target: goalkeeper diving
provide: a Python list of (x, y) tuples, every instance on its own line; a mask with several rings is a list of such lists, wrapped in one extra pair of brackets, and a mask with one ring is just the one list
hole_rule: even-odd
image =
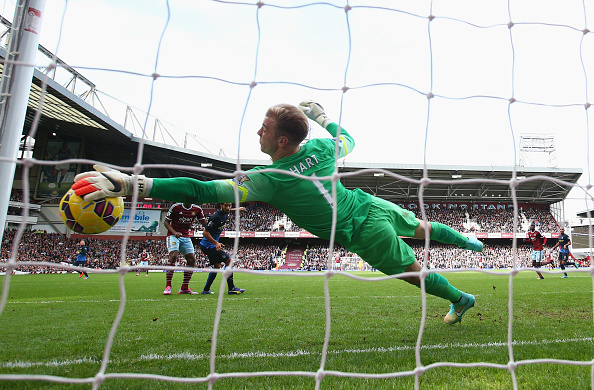
[[(240, 202), (259, 201), (267, 203), (282, 211), (298, 226), (323, 239), (329, 240), (331, 235), (334, 199), (332, 191), (336, 192), (336, 223), (335, 240), (359, 256), (373, 267), (388, 275), (400, 274), (404, 272), (420, 272), (422, 267), (416, 259), (413, 250), (399, 236), (424, 239), (428, 232), (431, 240), (478, 252), (482, 251), (483, 244), (474, 237), (467, 237), (439, 222), (426, 222), (416, 218), (412, 212), (358, 189), (348, 190), (338, 180), (333, 188), (331, 181), (318, 178), (328, 178), (335, 173), (335, 152), (338, 143), (338, 158), (346, 156), (355, 146), (354, 140), (348, 132), (329, 119), (320, 104), (312, 101), (305, 101), (296, 106), (281, 103), (269, 108), (258, 133), (261, 151), (271, 156), (272, 164), (253, 168), (240, 178), (205, 181), (189, 178), (150, 178), (143, 175), (130, 175), (96, 165), (96, 171), (82, 173), (76, 176), (72, 188), (76, 194), (88, 201), (109, 197), (132, 195), (136, 184), (138, 195), (177, 202), (192, 203), (234, 203), (236, 187), (240, 196)], [(457, 289), (443, 276), (436, 273), (429, 273), (425, 280), (426, 293), (451, 301), (450, 310), (443, 320), (448, 324), (458, 323), (467, 310), (474, 306), (475, 297)], [(326, 129), (332, 138), (313, 138), (301, 146), (309, 131), (308, 117)], [(406, 276), (401, 279), (420, 287), (420, 279), (416, 276)], [(265, 169), (275, 169), (296, 174), (292, 175), (276, 172), (261, 172)]]

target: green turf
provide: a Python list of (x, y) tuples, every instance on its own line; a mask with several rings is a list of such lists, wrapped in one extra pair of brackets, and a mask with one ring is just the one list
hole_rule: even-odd
[[(99, 373), (107, 340), (120, 306), (119, 274), (92, 274), (88, 280), (79, 279), (76, 274), (11, 276), (7, 305), (0, 315), (0, 388), (35, 389), (92, 388), (90, 381)], [(261, 375), (249, 378), (221, 378), (214, 383), (213, 389), (315, 389), (315, 373), (321, 368), (326, 322), (323, 273), (308, 273), (306, 278), (294, 273), (256, 275), (235, 273), (235, 282), (247, 292), (238, 296), (224, 295), (214, 369), (219, 374), (289, 371), (289, 376)], [(163, 273), (151, 273), (148, 278), (130, 273), (125, 276), (126, 307), (111, 348), (106, 374), (147, 374), (189, 380), (189, 383), (174, 383), (156, 378), (147, 379), (107, 377), (100, 389), (206, 389), (205, 377), (209, 374), (214, 322), (221, 278), (220, 274), (213, 286), (214, 295), (178, 295), (182, 274), (175, 273), (172, 296), (162, 296), (166, 278)], [(415, 348), (422, 318), (422, 303), (419, 289), (397, 280), (361, 281), (336, 274), (329, 281), (331, 308), (331, 330), (324, 370), (329, 371), (321, 383), (320, 389), (413, 389), (416, 377), (408, 374), (417, 368)], [(519, 389), (591, 389), (591, 366), (584, 364), (594, 359), (592, 279), (587, 273), (573, 273), (565, 280), (558, 274), (545, 274), (545, 280), (537, 280), (534, 272), (524, 271), (514, 277), (513, 361), (518, 364), (514, 372)], [(476, 296), (476, 307), (468, 311), (461, 323), (451, 326), (442, 323), (449, 304), (438, 298), (427, 296), (427, 313), (419, 359), (425, 370), (418, 378), (420, 389), (513, 389), (513, 376), (505, 367), (510, 361), (508, 344), (508, 321), (509, 275), (469, 272), (443, 273), (455, 286)], [(70, 384), (48, 381), (14, 381), (19, 374), (55, 376), (54, 380), (74, 379), (88, 383)], [(488, 363), (490, 367), (436, 367), (438, 363)], [(196, 273), (190, 286), (199, 292), (206, 278), (206, 273)], [(558, 359), (570, 361), (575, 364), (548, 363), (524, 364), (533, 359)], [(374, 279), (383, 274), (362, 272), (349, 274)], [(380, 374), (381, 378), (348, 377), (348, 374)]]

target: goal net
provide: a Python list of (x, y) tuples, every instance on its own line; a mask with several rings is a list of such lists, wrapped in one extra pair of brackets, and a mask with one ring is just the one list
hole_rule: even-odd
[[(519, 212), (515, 191), (523, 180), (518, 173), (518, 143), (521, 132), (556, 134), (558, 165), (584, 168), (585, 172), (579, 185), (556, 178), (544, 178), (561, 187), (574, 187), (570, 196), (582, 211), (591, 207), (590, 135), (594, 45), (591, 28), (592, 1), (541, 2), (518, 0), (482, 2), (402, 1), (285, 1), (255, 2), (211, 0), (146, 2), (129, 5), (116, 0), (33, 2), (39, 13), (39, 43), (46, 50), (32, 63), (19, 64), (44, 73), (45, 81), (37, 87), (36, 116), (27, 119), (29, 140), (34, 139), (41, 116), (47, 114), (55, 102), (44, 93), (56, 82), (128, 131), (139, 144), (134, 163), (123, 167), (108, 158), (72, 157), (72, 164), (105, 164), (131, 174), (160, 166), (146, 163), (147, 145), (167, 144), (236, 161), (235, 172), (220, 172), (221, 178), (241, 178), (244, 161), (264, 160), (256, 134), (267, 108), (278, 103), (296, 104), (310, 98), (322, 104), (329, 116), (352, 134), (358, 144), (351, 155), (336, 160), (336, 174), (327, 179), (337, 183), (347, 175), (337, 169), (346, 162), (364, 162), (374, 166), (355, 174), (381, 173), (420, 188), (417, 203), (424, 204), (423, 190), (437, 181), (428, 174), (428, 165), (515, 167), (507, 181), (514, 204), (514, 226), (518, 225)], [(507, 372), (509, 380), (504, 386), (518, 388), (517, 371), (525, 366), (551, 363), (562, 366), (583, 366), (594, 370), (592, 353), (572, 359), (554, 356), (515, 360), (514, 305), (518, 268), (497, 271), (477, 268), (477, 273), (506, 279), (509, 299), (499, 326), (507, 329), (507, 340), (487, 341), (480, 347), (501, 346), (507, 349), (507, 363), (492, 363), (488, 357), (460, 362), (432, 360), (431, 351), (448, 348), (453, 352), (478, 346), (464, 341), (464, 332), (456, 329), (446, 343), (427, 345), (422, 341), (427, 333), (437, 332), (435, 323), (445, 326), (432, 312), (446, 308), (427, 298), (424, 279), (437, 270), (424, 268), (421, 273), (420, 318), (417, 329), (400, 329), (397, 319), (388, 333), (401, 332), (414, 346), (414, 369), (396, 370), (383, 366), (374, 372), (360, 371), (354, 353), (394, 353), (400, 349), (393, 344), (365, 349), (364, 342), (352, 349), (342, 345), (342, 363), (336, 363), (334, 344), (333, 280), (344, 277), (373, 291), (374, 285), (403, 275), (368, 278), (355, 273), (342, 273), (332, 254), (335, 242), (332, 234), (323, 285), (323, 339), (311, 341), (322, 345), (317, 367), (310, 370), (293, 370), (289, 360), (283, 370), (260, 370), (218, 371), (220, 328), (234, 325), (225, 322), (226, 296), (219, 294), (213, 317), (198, 320), (214, 324), (210, 349), (180, 358), (196, 359), (207, 359), (206, 374), (170, 375), (152, 364), (160, 358), (149, 354), (138, 358), (151, 367), (144, 371), (113, 372), (108, 367), (119, 358), (111, 349), (126, 313), (126, 273), (135, 267), (95, 271), (117, 277), (118, 310), (109, 331), (102, 357), (89, 357), (81, 350), (80, 361), (64, 363), (57, 352), (47, 365), (66, 366), (49, 374), (28, 373), (27, 368), (38, 363), (0, 362), (0, 383), (7, 387), (24, 380), (66, 384), (87, 383), (98, 389), (112, 379), (148, 379), (163, 385), (204, 383), (210, 388), (225, 388), (234, 378), (300, 377), (322, 389), (329, 378), (380, 380), (408, 377), (421, 389), (422, 376), (447, 368), (452, 376), (477, 370), (481, 376), (490, 369)], [(15, 237), (6, 267), (0, 307), (0, 317), (9, 310), (13, 280), (9, 272), (19, 264), (33, 263), (18, 256), (24, 223)], [(51, 165), (53, 161), (24, 154), (10, 158), (3, 155), (0, 164), (23, 166), (22, 189), (27, 194), (32, 168)], [(393, 164), (420, 164), (425, 168), (422, 181), (398, 176), (381, 168)], [(2, 14), (6, 23), (32, 12), (31, 1), (3, 2)], [(260, 354), (249, 351), (234, 351), (249, 358), (286, 359), (307, 355), (309, 351), (293, 350), (289, 353), (272, 350)], [(69, 377), (67, 364), (82, 364), (99, 362), (99, 370), (89, 378)], [(368, 270), (368, 266), (356, 257), (344, 257), (343, 269)], [(419, 298), (396, 296), (384, 311), (397, 317), (399, 301)], [(211, 172), (211, 166), (179, 165), (180, 172)], [(329, 138), (324, 129), (312, 122), (309, 138)], [(240, 273), (275, 279), (279, 274), (236, 269)], [(123, 237), (122, 264), (126, 264), (129, 231)], [(21, 33), (12, 27), (2, 38), (5, 49), (10, 48), (7, 37)], [(591, 267), (566, 271), (591, 278)], [(591, 295), (582, 314), (593, 320)], [(574, 342), (592, 346), (592, 333)], [(451, 278), (465, 269), (438, 270)], [(488, 176), (466, 182), (478, 186), (490, 180)], [(287, 344), (294, 329), (280, 321), (287, 331)], [(3, 329), (5, 343), (11, 339), (11, 329)], [(240, 241), (237, 237), (232, 251), (236, 255)], [(62, 270), (80, 269), (69, 265), (60, 265)], [(585, 377), (594, 389), (594, 375)], [(132, 207), (137, 208), (138, 196), (133, 196)], [(313, 273), (294, 277), (317, 278)], [(32, 207), (25, 199), (25, 213)], [(283, 272), (285, 281), (294, 276)]]

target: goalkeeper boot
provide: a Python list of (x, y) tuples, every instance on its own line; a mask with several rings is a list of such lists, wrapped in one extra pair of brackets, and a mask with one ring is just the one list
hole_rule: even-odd
[(227, 292), (229, 293), (227, 294), (231, 295), (236, 294), (240, 294), (244, 293), (245, 289), (242, 289), (235, 287)]
[(195, 292), (190, 289), (184, 290), (180, 289), (178, 292), (178, 294), (200, 294), (197, 292)]
[(459, 301), (450, 305), (450, 309), (449, 313), (445, 316), (444, 320), (446, 324), (454, 324), (461, 321), (462, 317), (466, 311), (474, 306), (475, 300), (474, 296), (470, 294), (462, 293), (462, 296)]
[(163, 295), (170, 295), (171, 293), (171, 286), (166, 286), (165, 291), (164, 289)]
[(462, 249), (466, 249), (471, 250), (477, 252), (481, 252), (483, 248), (483, 243), (473, 236), (470, 236), (469, 235), (467, 245)]

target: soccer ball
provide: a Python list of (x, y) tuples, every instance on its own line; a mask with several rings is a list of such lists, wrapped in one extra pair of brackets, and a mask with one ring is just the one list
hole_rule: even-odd
[(109, 197), (95, 201), (87, 202), (75, 194), (74, 190), (69, 189), (60, 201), (59, 208), (60, 214), (63, 221), (67, 227), (77, 233), (84, 234), (96, 234), (104, 232), (108, 230), (118, 222), (124, 213), (124, 204), (123, 197)]

